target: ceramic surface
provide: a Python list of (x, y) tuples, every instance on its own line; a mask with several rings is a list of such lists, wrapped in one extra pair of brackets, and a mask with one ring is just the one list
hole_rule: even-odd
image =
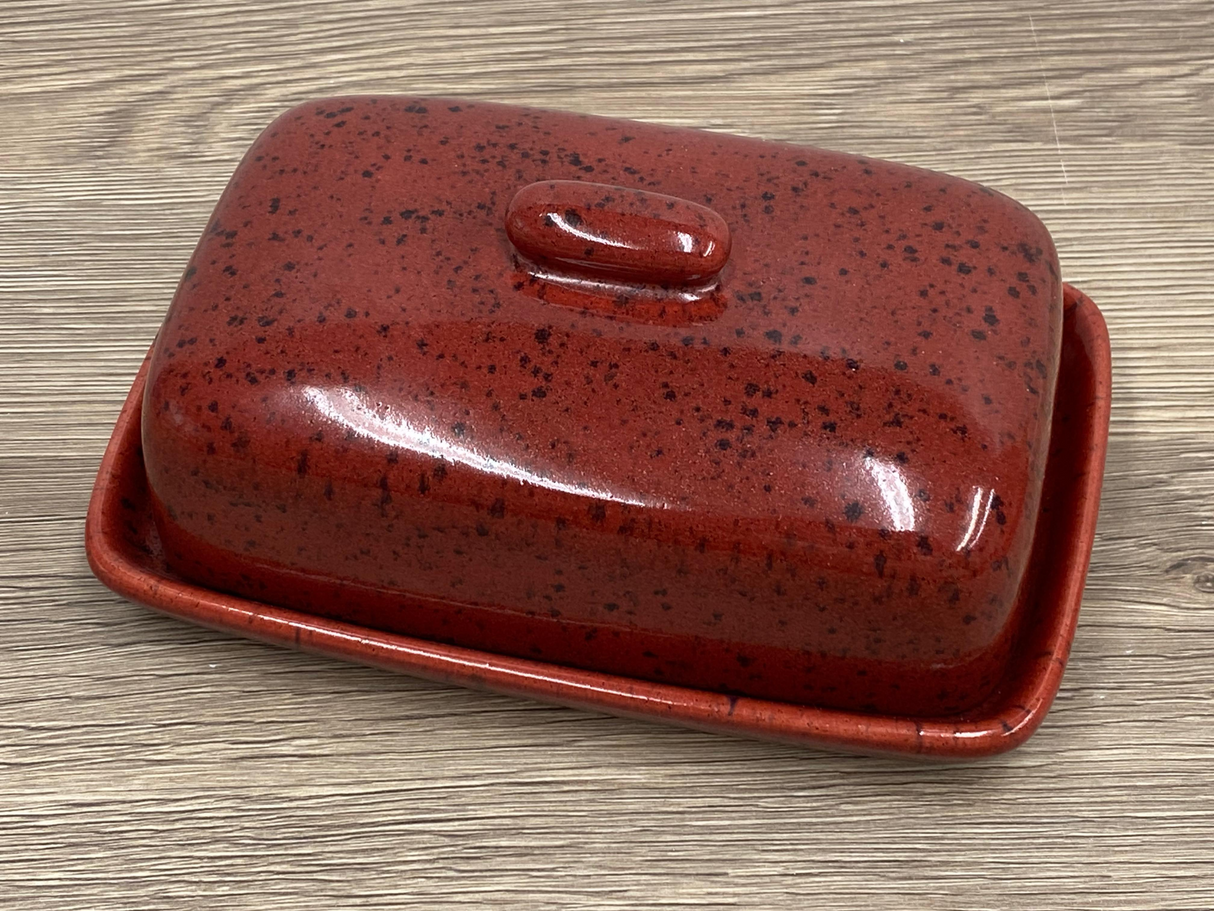
[(205, 587), (426, 640), (722, 693), (876, 713), (950, 717), (981, 704), (1003, 679), (1026, 606), (1025, 581), (1041, 497), (1061, 339), (1062, 293), (1053, 245), (1039, 221), (1015, 201), (958, 178), (844, 154), (702, 132), (468, 102), (391, 97), (326, 100), (291, 110), (267, 129), (238, 168), (186, 270), (151, 358), (143, 410), (144, 458), (168, 567)]
[(1026, 581), (1026, 614), (1008, 670), (995, 695), (982, 706), (955, 718), (912, 718), (849, 712), (719, 694), (474, 650), (362, 627), (207, 589), (177, 577), (169, 570), (152, 515), (139, 429), (147, 362), (136, 378), (100, 468), (86, 524), (86, 551), (95, 574), (116, 592), (182, 619), (270, 642), (429, 678), (618, 714), (812, 746), (940, 760), (962, 760), (999, 753), (1023, 742), (1039, 726), (1058, 688), (1074, 635), (1097, 517), (1109, 417), (1110, 357), (1108, 336), (1098, 309), (1080, 293), (1068, 288), (1058, 395), (1038, 529)]

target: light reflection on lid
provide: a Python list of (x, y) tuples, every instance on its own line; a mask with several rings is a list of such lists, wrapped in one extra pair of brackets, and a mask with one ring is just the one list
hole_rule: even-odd
[(899, 466), (889, 461), (866, 455), (864, 459), (864, 466), (874, 482), (886, 509), (891, 527), (896, 531), (915, 531), (917, 526), (917, 517), (914, 502), (902, 471)]
[(351, 389), (330, 389), (307, 385), (303, 390), (304, 398), (325, 418), (362, 437), (373, 439), (385, 445), (461, 464), (490, 475), (510, 478), (520, 482), (575, 495), (646, 507), (664, 509), (670, 507), (665, 501), (627, 490), (609, 489), (584, 480), (562, 479), (534, 471), (510, 461), (479, 451), (430, 427), (419, 426), (387, 406), (374, 404), (363, 395)]
[(982, 534), (990, 514), (994, 497), (994, 490), (974, 486), (970, 507), (969, 517), (966, 529), (955, 549), (959, 552), (972, 548), (977, 542)]

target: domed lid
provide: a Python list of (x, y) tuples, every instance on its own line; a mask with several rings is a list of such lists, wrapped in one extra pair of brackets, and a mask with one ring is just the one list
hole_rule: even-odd
[(1062, 287), (1049, 234), (1022, 205), (974, 183), (906, 166), (804, 147), (690, 130), (455, 100), (369, 97), (317, 101), (286, 113), (261, 136), (236, 171), (185, 273), (155, 348), (144, 406), (144, 455), (170, 563), (178, 573), (212, 587), (375, 627), (501, 653), (782, 701), (915, 714), (951, 714), (981, 701), (998, 680), (1011, 643), (1040, 499), (1059, 349)]

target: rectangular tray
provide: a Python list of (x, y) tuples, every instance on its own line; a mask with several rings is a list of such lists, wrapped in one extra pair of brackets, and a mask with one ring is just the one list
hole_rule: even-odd
[(987, 702), (959, 717), (923, 718), (863, 714), (721, 694), (488, 653), (370, 629), (209, 590), (183, 581), (167, 570), (151, 514), (140, 440), (140, 415), (147, 361), (135, 379), (102, 462), (90, 504), (86, 528), (86, 550), (93, 571), (104, 584), (125, 597), (184, 620), (264, 641), (411, 675), (628, 717), (665, 721), (694, 728), (850, 752), (955, 761), (994, 755), (1019, 745), (1037, 729), (1057, 692), (1075, 630), (1097, 519), (1110, 409), (1111, 361), (1107, 329), (1097, 307), (1079, 291), (1067, 285), (1061, 359), (1044, 492), (1031, 561), (1025, 577), (1029, 605), (1007, 675)]

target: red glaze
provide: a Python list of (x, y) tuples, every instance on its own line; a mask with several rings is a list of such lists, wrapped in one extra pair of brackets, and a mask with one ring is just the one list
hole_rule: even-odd
[(730, 252), (730, 232), (722, 216), (703, 206), (657, 193), (579, 181), (543, 181), (526, 186), (515, 195), (507, 209), (504, 221), (508, 238), (522, 254), (538, 262), (555, 264), (560, 268), (642, 283), (686, 283), (711, 279), (723, 268)]
[[(1023, 206), (977, 185), (901, 165), (730, 136), (499, 106), (392, 97), (318, 101), (285, 114), (258, 140), (233, 177), (185, 274), (150, 361), (142, 435), (153, 506), (171, 570), (204, 586), (356, 624), (493, 653), (782, 702), (923, 717), (951, 716), (975, 708), (1003, 681), (1029, 597), (1024, 582), (1039, 510), (1061, 336), (1061, 286), (1050, 236)], [(595, 187), (575, 203), (605, 239), (636, 239), (595, 281), (566, 287), (568, 268), (586, 266), (525, 216), (572, 194), (542, 188), (567, 179), (634, 188), (709, 207), (727, 222), (733, 249), (714, 289), (679, 293), (660, 287), (681, 261), (660, 241), (697, 211), (676, 202), (670, 221), (631, 221)], [(521, 257), (510, 239), (557, 262), (556, 276)], [(696, 237), (719, 242), (727, 235), (710, 221)]]
[(1026, 576), (1026, 612), (1009, 669), (991, 701), (963, 716), (947, 719), (911, 718), (846, 712), (718, 694), (472, 650), (360, 627), (203, 588), (170, 574), (152, 517), (138, 424), (148, 363), (138, 373), (100, 468), (86, 523), (86, 551), (95, 574), (115, 591), (179, 618), (269, 642), (429, 678), (618, 714), (812, 746), (940, 760), (966, 760), (998, 753), (1022, 744), (1040, 724), (1057, 691), (1075, 630), (1096, 523), (1108, 428), (1111, 359), (1107, 331), (1097, 308), (1079, 292), (1068, 288), (1060, 374), (1047, 471), (1033, 552)]

